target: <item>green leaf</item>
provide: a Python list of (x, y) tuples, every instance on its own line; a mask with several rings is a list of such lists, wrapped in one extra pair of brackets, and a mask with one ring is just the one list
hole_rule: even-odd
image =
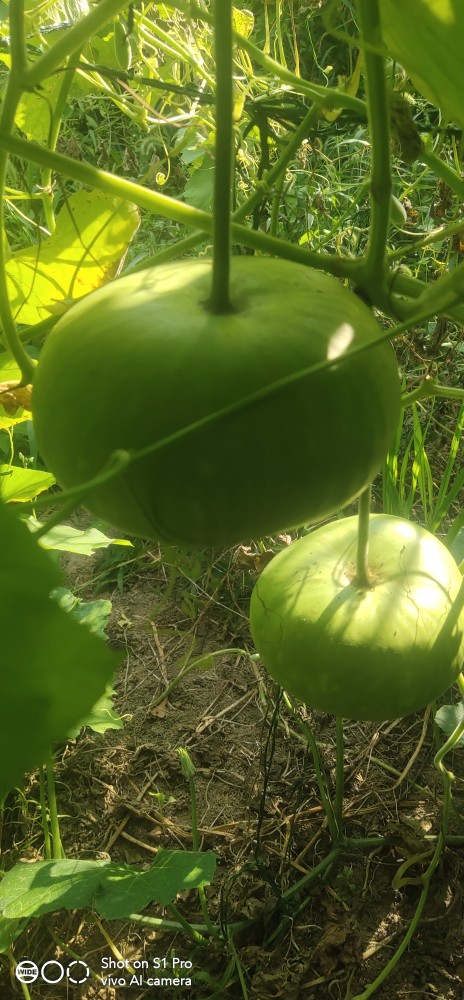
[[(445, 734), (448, 739), (458, 725), (464, 720), (464, 703), (461, 701), (454, 705), (446, 705), (441, 707), (435, 715), (435, 722)], [(464, 735), (462, 735), (455, 745), (455, 747), (460, 747), (464, 746)]]
[[(62, 609), (72, 616), (77, 621), (89, 629), (92, 633), (106, 639), (105, 630), (112, 608), (112, 601), (100, 599), (88, 602), (82, 601), (65, 588), (59, 587), (53, 590), (51, 595)], [(79, 721), (79, 725), (71, 728), (67, 734), (67, 738), (75, 738), (83, 727), (86, 726), (99, 733), (103, 733), (109, 729), (121, 729), (125, 727), (121, 718), (114, 710), (112, 699), (116, 692), (109, 685), (105, 692), (92, 708), (89, 714)]]
[(52, 486), (56, 481), (54, 476), (47, 472), (28, 469), (2, 464), (0, 468), (0, 498), (4, 503), (13, 502), (27, 502)]
[(16, 392), (12, 386), (21, 380), (22, 375), (18, 365), (10, 353), (6, 352), (0, 355), (0, 430), (33, 418), (28, 406), (29, 397), (24, 388)]
[(179, 892), (204, 886), (210, 883), (214, 875), (216, 861), (213, 852), (168, 851), (160, 849), (153, 865), (147, 871), (128, 865), (102, 861), (44, 861), (32, 863), (19, 863), (7, 873), (0, 884), (0, 914), (11, 919), (34, 916), (63, 909), (76, 909), (91, 907), (105, 917), (111, 919), (123, 918), (142, 910), (152, 901), (167, 906)]
[(459, 566), (464, 559), (464, 526), (458, 532), (451, 545), (450, 548), (451, 553), (454, 557)]
[(383, 38), (391, 56), (402, 64), (417, 88), (425, 98), (442, 109), (448, 118), (464, 125), (463, 79), (464, 28), (464, 3), (459, 0), (380, 0), (380, 9)]
[(124, 723), (122, 719), (114, 710), (112, 699), (116, 692), (111, 688), (108, 688), (107, 692), (101, 697), (87, 716), (81, 720), (79, 726), (68, 733), (68, 738), (75, 738), (83, 727), (88, 727), (100, 734), (105, 732), (109, 729), (124, 729)]
[(0, 543), (2, 558), (0, 566), (0, 626), (2, 665), (0, 680), (0, 801), (8, 791), (21, 782), (24, 774), (45, 760), (53, 743), (66, 738), (68, 731), (85, 717), (105, 691), (121, 657), (108, 649), (104, 641), (83, 628), (49, 599), (49, 593), (61, 583), (61, 574), (49, 555), (39, 548), (25, 525), (10, 508), (0, 503)]
[(27, 921), (23, 920), (9, 919), (0, 917), (0, 954), (6, 953), (16, 939), (22, 932), (26, 925)]
[(188, 204), (200, 210), (207, 211), (211, 211), (213, 201), (214, 187), (214, 174), (213, 161), (209, 155), (205, 155), (202, 166), (196, 169), (188, 181), (184, 189), (184, 195)]
[(247, 38), (251, 35), (254, 27), (254, 15), (250, 10), (244, 9), (238, 9), (234, 7), (232, 9), (232, 18), (233, 30), (238, 32), (242, 37)]
[(112, 608), (111, 600), (98, 599), (90, 602), (85, 602), (73, 595), (71, 591), (63, 587), (59, 587), (54, 589), (51, 596), (63, 610), (72, 615), (75, 620), (85, 625), (91, 632), (104, 638), (106, 638), (104, 631), (108, 621)]
[(57, 217), (55, 233), (40, 243), (17, 252), (8, 261), (6, 267), (11, 304), (16, 320), (25, 325), (34, 325), (53, 315), (60, 315), (76, 300), (103, 284), (115, 276), (129, 244), (139, 225), (139, 213), (135, 205), (99, 191), (81, 190), (70, 195)]
[[(66, 525), (59, 525), (50, 529), (45, 535), (40, 538), (39, 543), (45, 549), (55, 550), (90, 556), (97, 550), (107, 548), (112, 544), (123, 546), (133, 547), (133, 543), (128, 540), (110, 538), (96, 528), (91, 528), (83, 530)], [(42, 526), (41, 522), (30, 516), (26, 521), (31, 531), (37, 530)]]
[(41, 82), (40, 88), (32, 91), (24, 91), (19, 103), (15, 119), (16, 124), (30, 141), (43, 142), (48, 141), (52, 122), (53, 113), (58, 95), (62, 85), (62, 74), (54, 74)]

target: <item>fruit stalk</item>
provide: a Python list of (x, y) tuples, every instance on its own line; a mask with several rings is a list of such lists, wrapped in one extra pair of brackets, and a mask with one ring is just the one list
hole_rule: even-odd
[(369, 130), (372, 150), (371, 155), (372, 159), (370, 188), (371, 208), (371, 220), (367, 253), (365, 263), (365, 279), (381, 287), (385, 279), (386, 269), (386, 250), (392, 189), (390, 159), (389, 118), (384, 59), (382, 55), (382, 40), (379, 5), (378, 0), (358, 0), (358, 9), (366, 78), (366, 90)]
[(358, 518), (357, 553), (356, 568), (356, 575), (353, 583), (359, 588), (368, 588), (370, 584), (368, 566), (369, 536), (369, 518), (371, 489), (370, 485), (361, 495), (359, 499)]
[(230, 0), (216, 0), (214, 22), (216, 78), (216, 114), (215, 169), (213, 215), (213, 265), (212, 292), (209, 305), (212, 312), (219, 314), (231, 311), (229, 292), (231, 212), (232, 156), (233, 145), (232, 138), (233, 90), (232, 69), (232, 12)]

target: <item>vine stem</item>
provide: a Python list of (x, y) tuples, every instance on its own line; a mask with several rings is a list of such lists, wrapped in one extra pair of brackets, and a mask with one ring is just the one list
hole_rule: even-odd
[[(254, 192), (232, 213), (232, 221), (236, 223), (240, 222), (253, 212), (266, 197), (271, 194), (274, 184), (278, 183), (283, 175), (288, 164), (300, 147), (302, 143), (310, 134), (317, 122), (319, 115), (319, 110), (314, 105), (306, 114), (301, 122), (290, 136), (277, 160), (256, 184)], [(171, 244), (162, 250), (134, 266), (126, 269), (125, 273), (133, 273), (171, 260), (184, 254), (205, 241), (205, 233), (193, 233), (192, 235)]]
[[(36, 143), (22, 139), (0, 126), (0, 146), (10, 153), (24, 158), (41, 166), (50, 166), (56, 171), (81, 183), (129, 201), (148, 211), (207, 233), (213, 233), (213, 220), (210, 213), (194, 208), (171, 197), (151, 190), (140, 184), (122, 178), (96, 167), (85, 161), (79, 161), (57, 152), (52, 152)], [(260, 251), (265, 254), (273, 255), (325, 271), (337, 277), (347, 278), (357, 284), (361, 284), (363, 271), (363, 259), (348, 258), (325, 252), (308, 251), (296, 244), (270, 236), (263, 232), (253, 230), (234, 221), (231, 227), (232, 237), (236, 242)]]
[(425, 905), (430, 887), (430, 883), (432, 875), (440, 859), (443, 848), (443, 839), (441, 836), (437, 843), (432, 860), (427, 870), (423, 876), (423, 888), (415, 911), (406, 933), (398, 948), (381, 972), (376, 978), (363, 992), (352, 997), (352, 1000), (368, 1000), (388, 977), (395, 967), (408, 946), (417, 928)]
[(333, 843), (337, 845), (339, 841), (339, 828), (333, 806), (328, 793), (324, 777), (321, 758), (315, 737), (309, 724), (300, 719), (287, 693), (285, 691), (283, 697), (286, 705), (303, 734), (306, 741), (307, 745), (311, 752), (313, 760), (317, 785), (326, 817), (328, 826)]
[[(54, 514), (34, 533), (34, 537), (37, 539), (47, 534), (51, 528), (59, 524), (80, 505), (90, 491), (104, 484), (124, 470), (132, 460), (130, 453), (123, 450), (116, 450), (111, 455), (105, 467), (94, 477), (84, 483), (63, 492), (61, 499), (64, 501), (58, 511)], [(50, 502), (50, 497), (43, 497), (43, 504), (36, 500), (32, 505), (32, 509)]]
[(419, 298), (412, 303), (404, 306), (404, 315), (412, 314), (415, 310), (426, 316), (435, 315), (446, 311), (449, 307), (458, 306), (462, 303), (464, 292), (464, 265), (461, 263), (440, 278), (438, 282), (433, 282), (424, 290)]
[[(26, 983), (20, 982), (20, 986), (25, 1000), (32, 1000), (31, 995), (29, 991)], [(11, 947), (7, 949), (7, 954), (12, 964), (15, 969), (19, 963), (17, 962)]]
[[(127, 919), (133, 922), (158, 930), (174, 931), (183, 929), (183, 925), (177, 920), (171, 920), (163, 918), (157, 918), (137, 913), (132, 913), (128, 915)], [(234, 933), (238, 933), (251, 927), (260, 918), (254, 918), (236, 922), (228, 925), (229, 929)], [(209, 933), (209, 928), (204, 924), (189, 923), (189, 926), (198, 932)], [(221, 928), (219, 924), (212, 927), (216, 938), (221, 936)]]
[(449, 387), (441, 385), (437, 380), (427, 375), (417, 388), (409, 393), (403, 394), (401, 398), (401, 404), (403, 408), (427, 397), (438, 396), (442, 398), (447, 398), (460, 400), (464, 400), (464, 390), (457, 387)]
[(50, 751), (46, 763), (48, 804), (50, 817), (50, 825), (52, 841), (52, 855), (53, 859), (60, 859), (65, 857), (60, 834), (58, 813), (54, 775), (54, 761), (52, 753)]
[[(65, 33), (42, 55), (32, 64), (28, 68), (23, 77), (23, 83), (29, 90), (35, 87), (57, 70), (61, 69), (67, 58), (79, 49), (95, 34), (128, 5), (128, 0), (101, 0), (87, 15), (77, 22), (70, 30)], [(18, 0), (9, 5), (13, 9)], [(18, 1), (23, 4), (23, 0)]]
[(50, 860), (52, 857), (52, 852), (49, 827), (48, 821), (46, 795), (45, 785), (46, 771), (46, 765), (42, 765), (39, 770), (39, 786), (40, 808), (42, 828), (44, 840), (44, 856), (46, 860)]
[[(196, 770), (194, 765), (187, 750), (183, 748), (178, 748), (178, 752), (180, 759), (182, 772), (189, 784), (191, 804), (192, 848), (194, 852), (198, 852), (200, 848), (198, 825), (197, 798), (196, 797), (195, 774)], [(204, 886), (200, 885), (197, 890), (199, 897), (203, 918), (210, 934), (214, 937), (215, 931), (210, 919), (207, 907), (206, 895)]]
[(390, 154), (389, 114), (384, 59), (382, 55), (382, 39), (379, 4), (379, 0), (358, 0), (358, 9), (366, 76), (367, 105), (368, 119), (371, 142), (371, 182), (370, 186), (371, 206), (371, 217), (368, 248), (365, 264), (365, 279), (380, 285), (384, 285), (386, 270), (386, 250), (390, 211), (392, 184), (391, 177)]
[(352, 584), (359, 588), (367, 589), (370, 584), (368, 569), (369, 520), (370, 507), (371, 487), (369, 486), (361, 495), (359, 499), (358, 520), (357, 548), (356, 567), (356, 575)]
[(336, 773), (335, 796), (335, 820), (338, 830), (338, 843), (343, 837), (343, 809), (344, 787), (344, 737), (343, 718), (337, 715), (336, 720)]
[(221, 314), (230, 312), (232, 308), (230, 300), (229, 284), (230, 278), (230, 252), (232, 165), (233, 142), (232, 119), (233, 108), (232, 21), (232, 10), (230, 0), (215, 0), (214, 13), (215, 60), (216, 70), (216, 126), (213, 224), (213, 262), (212, 291), (209, 307), (214, 314)]
[[(407, 948), (418, 926), (428, 895), (433, 874), (439, 862), (446, 843), (451, 797), (451, 786), (455, 776), (444, 767), (443, 761), (445, 756), (456, 744), (464, 731), (464, 719), (458, 725), (450, 737), (437, 753), (434, 759), (434, 765), (442, 776), (443, 788), (442, 827), (429, 865), (422, 877), (422, 890), (413, 916), (407, 931), (398, 948), (376, 979), (361, 993), (354, 996), (351, 1000), (368, 1000), (387, 978), (396, 966), (399, 960)], [(464, 585), (462, 591), (464, 600)]]
[[(350, 95), (339, 88), (330, 88), (307, 81), (281, 64), (247, 38), (234, 29), (233, 38), (237, 45), (247, 53), (255, 63), (267, 72), (285, 84), (290, 84), (292, 91), (306, 96), (313, 100), (319, 108), (350, 109), (362, 119), (366, 118), (366, 105), (364, 101)], [(212, 15), (205, 7), (201, 6), (193, 0), (172, 0), (170, 6), (182, 12), (188, 17), (196, 17), (209, 24), (213, 23)]]
[[(111, 454), (105, 467), (95, 476), (83, 483), (65, 490), (61, 496), (62, 506), (53, 516), (35, 532), (35, 537), (40, 538), (72, 512), (85, 498), (90, 492), (124, 471), (129, 464), (154, 454), (174, 442), (203, 427), (208, 426), (227, 415), (244, 409), (258, 400), (269, 396), (283, 387), (297, 382), (306, 377), (339, 363), (338, 359), (325, 360), (279, 379), (216, 411), (205, 416), (161, 439), (135, 452), (116, 450)], [(23, 506), (23, 513), (32, 513), (38, 508), (48, 506), (51, 498), (47, 495)], [(389, 339), (388, 331), (374, 343), (363, 344), (355, 353), (361, 353), (372, 348), (383, 339)]]
[[(76, 69), (80, 56), (79, 49), (73, 56), (67, 67), (67, 71), (63, 76), (55, 106), (52, 113), (48, 143), (48, 147), (53, 151), (55, 150), (63, 117), (71, 87), (74, 79)], [(44, 211), (47, 228), (51, 234), (55, 231), (56, 225), (53, 206), (52, 169), (49, 165), (42, 171), (42, 182)]]
[[(24, 385), (31, 381), (35, 365), (24, 348), (17, 334), (16, 327), (10, 304), (6, 265), (7, 261), (7, 249), (4, 238), (5, 230), (5, 187), (8, 158), (8, 151), (2, 143), (0, 149), (0, 319), (3, 330), (3, 336), (8, 348), (21, 371), (21, 380)], [(13, 127), (18, 106), (22, 93), (22, 79), (24, 75), (27, 60), (24, 33), (24, 0), (17, 0), (10, 7), (11, 63), (11, 67), (4, 95), (0, 119), (0, 129), (10, 134)]]

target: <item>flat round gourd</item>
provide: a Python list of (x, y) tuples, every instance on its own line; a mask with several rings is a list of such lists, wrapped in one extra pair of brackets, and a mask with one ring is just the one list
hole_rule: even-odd
[[(127, 533), (189, 546), (225, 546), (321, 519), (350, 502), (376, 475), (392, 441), (399, 416), (400, 392), (395, 356), (366, 305), (332, 277), (280, 259), (233, 257), (231, 263), (231, 313), (215, 315), (208, 309), (212, 272), (211, 261), (194, 260), (160, 266), (123, 277), (99, 289), (72, 307), (53, 329), (43, 349), (34, 379), (32, 406), (39, 451), (63, 488), (77, 486), (99, 473), (117, 448), (138, 452), (180, 431), (178, 438), (132, 462), (117, 478), (93, 490), (85, 502), (93, 512)], [(181, 432), (199, 420), (204, 423), (187, 433)]]
[(355, 582), (358, 517), (350, 517), (329, 523), (290, 545), (273, 558), (257, 581), (251, 599), (250, 622), (253, 641), (268, 672), (279, 685), (314, 709), (351, 719), (381, 721), (398, 718), (419, 710), (450, 688), (459, 673), (464, 656), (464, 611), (456, 621), (450, 611), (463, 579), (449, 550), (424, 528), (395, 516), (371, 515), (369, 539), (370, 588), (362, 589)]

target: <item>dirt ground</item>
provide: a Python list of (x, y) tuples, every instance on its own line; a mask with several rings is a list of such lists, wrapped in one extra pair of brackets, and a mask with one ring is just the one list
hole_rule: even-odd
[[(433, 766), (434, 734), (430, 717), (423, 713), (391, 724), (346, 723), (344, 827), (350, 837), (388, 837), (386, 845), (346, 849), (335, 862), (298, 893), (284, 895), (330, 853), (331, 843), (311, 756), (297, 718), (310, 724), (323, 759), (328, 789), (333, 793), (335, 774), (335, 723), (330, 717), (299, 708), (296, 720), (282, 703), (275, 714), (276, 690), (259, 664), (245, 654), (252, 649), (247, 620), (248, 599), (257, 574), (271, 554), (262, 547), (241, 548), (210, 560), (187, 556), (175, 574), (173, 552), (160, 555), (155, 546), (139, 546), (126, 562), (126, 550), (111, 548), (111, 555), (65, 558), (68, 585), (81, 599), (110, 598), (113, 606), (108, 632), (111, 644), (125, 653), (116, 681), (115, 707), (124, 719), (124, 728), (97, 734), (88, 729), (57, 751), (56, 782), (63, 844), (68, 858), (108, 859), (149, 867), (159, 848), (192, 849), (191, 801), (188, 783), (182, 775), (177, 747), (187, 748), (194, 764), (201, 849), (215, 852), (217, 872), (206, 894), (212, 923), (226, 925), (253, 918), (251, 925), (226, 943), (197, 944), (183, 932), (167, 932), (129, 920), (106, 921), (87, 911), (62, 911), (31, 922), (12, 948), (16, 961), (85, 960), (91, 972), (86, 985), (35, 983), (29, 987), (30, 1000), (108, 1000), (248, 998), (252, 1000), (341, 1000), (361, 996), (388, 963), (407, 932), (422, 891), (422, 878), (440, 827), (441, 779)], [(417, 930), (393, 972), (377, 991), (378, 1000), (429, 998), (462, 1000), (464, 985), (463, 847), (456, 843), (446, 847), (433, 878)], [(25, 787), (25, 798), (8, 800), (3, 827), (3, 869), (20, 859), (35, 860), (44, 856), (36, 775)], [(184, 962), (183, 983), (103, 986), (104, 960), (160, 961), (158, 976), (172, 979), (171, 962)], [(460, 749), (446, 761), (455, 774), (452, 834), (463, 835), (464, 753)], [(161, 695), (185, 663), (213, 651), (231, 648), (245, 652), (225, 653), (185, 676), (166, 698)], [(1, 1000), (25, 996), (4, 955), (0, 963)], [(192, 923), (204, 923), (196, 891), (176, 900), (177, 910)], [(173, 918), (154, 904), (144, 911), (144, 916)]]

